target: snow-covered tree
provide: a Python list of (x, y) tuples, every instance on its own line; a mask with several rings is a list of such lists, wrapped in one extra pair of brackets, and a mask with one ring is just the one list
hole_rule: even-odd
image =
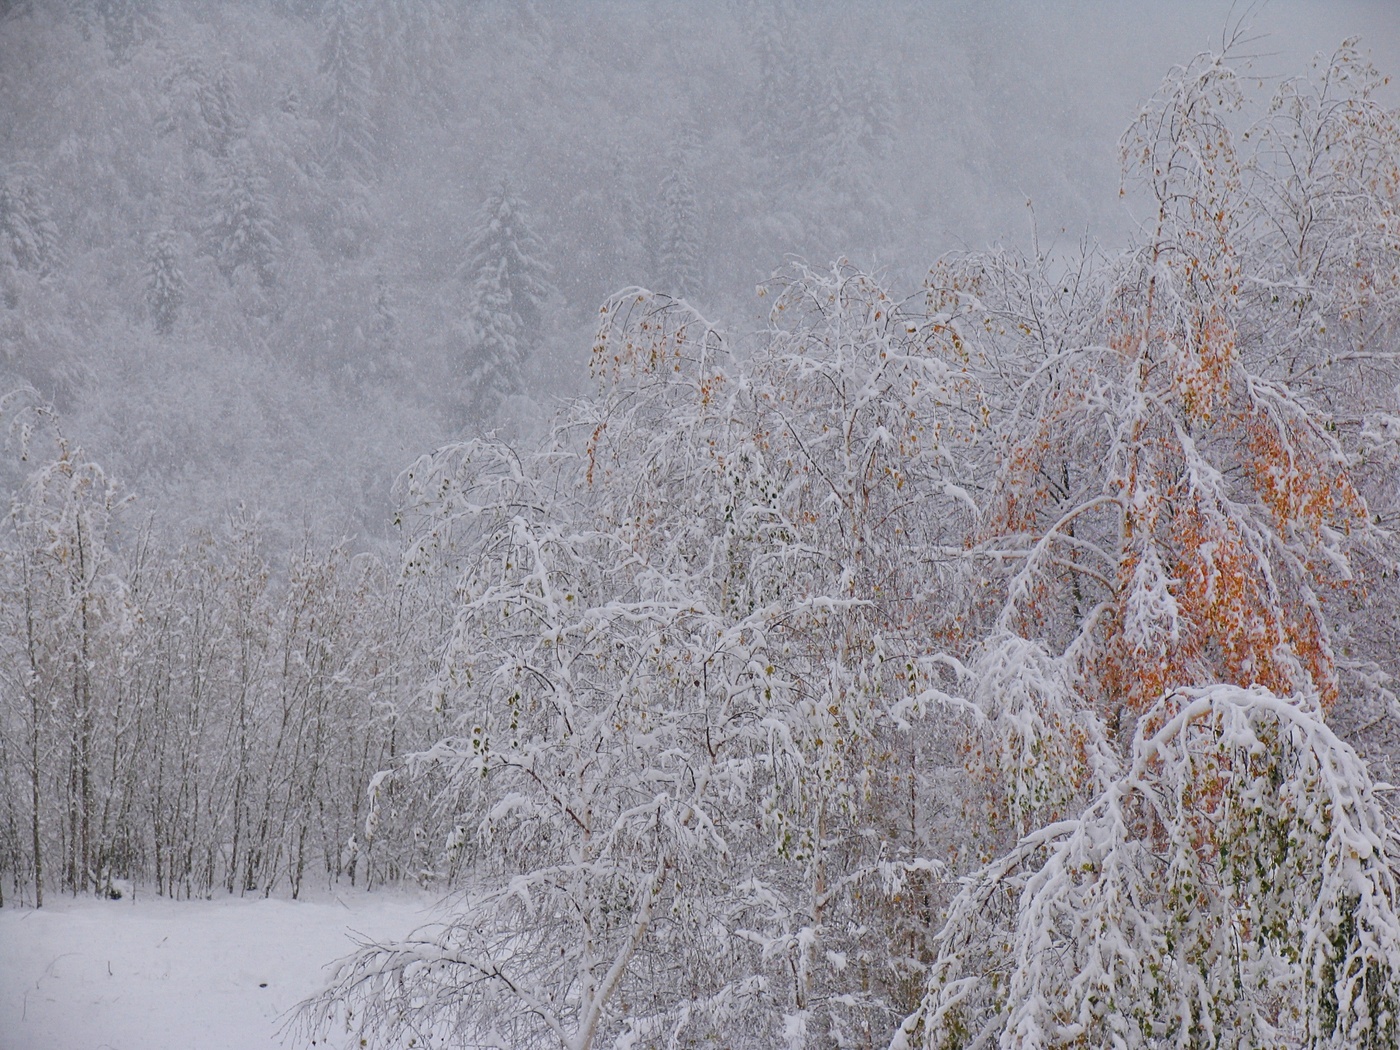
[(158, 129), (164, 134), (177, 135), (190, 147), (215, 158), (227, 158), (236, 144), (244, 139), (247, 129), (247, 118), (240, 104), (231, 72), (226, 62), (218, 61), (211, 65), (197, 56), (188, 56), (173, 63), (160, 80), (164, 96), (156, 120)]
[[(897, 48), (874, 9), (748, 2), (595, 25), (567, 6), (280, 0), (229, 19), (213, 4), (160, 4), (163, 41), (108, 57), (104, 15), (143, 5), (80, 0), (66, 17), (27, 3), (0, 19), (0, 65), (17, 100), (0, 118), (13, 161), (0, 181), (0, 356), (73, 402), (75, 427), (146, 469), (153, 524), (119, 535), (110, 476), (74, 446), (0, 465), (15, 510), (0, 529), (0, 871), (22, 901), (135, 876), (167, 896), (303, 892), (314, 883), (410, 880), (456, 892), (433, 926), (354, 953), (316, 1009), (388, 1045), (591, 1046), (1365, 1045), (1395, 1042), (1395, 810), (1384, 788), (1400, 738), (1397, 501), (1400, 497), (1399, 133), (1382, 82), (1351, 43), (1266, 93), (1213, 55), (1175, 71), (1123, 140), (1128, 192), (1144, 223), (1122, 251), (969, 253), (942, 259), (916, 295), (917, 276), (796, 265), (765, 284), (769, 321), (736, 338), (696, 313), (693, 299), (730, 300), (783, 251), (924, 250), (867, 232), (891, 199), (928, 224), (926, 166), (951, 155), (979, 184), (947, 205), (999, 195), (995, 157), (1067, 148), (1052, 128), (1029, 128), (997, 78), (1002, 31), (968, 50), (964, 19), (901, 13)], [(439, 449), (403, 476), (403, 565), (365, 528), (344, 544), (287, 527), (286, 510), (221, 516), (225, 487), (195, 474), (255, 469), (268, 502), (349, 506), (373, 523), (375, 474), (397, 443), (436, 445), (424, 397), (453, 398), (483, 426), (577, 319), (569, 306), (640, 275), (661, 290), (613, 295), (599, 316), (591, 396), (571, 401), (542, 445), (484, 439)], [(463, 259), (429, 201), (453, 179), (491, 179), (489, 156), (529, 157), (529, 185), (552, 194), (547, 254), (509, 190), (493, 191)], [(893, 129), (892, 99), (960, 115)], [(169, 225), (150, 242), (144, 274), (111, 249)], [(570, 261), (554, 292), (543, 257)]]
[(487, 418), (503, 398), (523, 391), (524, 366), (542, 329), (543, 308), (553, 294), (549, 266), (542, 260), (543, 244), (535, 233), (525, 205), (505, 181), (500, 182), (481, 207), (460, 273), (470, 303), (465, 334), (467, 342), (462, 401), (476, 418)]
[(412, 100), (412, 104), (440, 110), (446, 99), (446, 49), (452, 24), (450, 9), (437, 0), (374, 0), (366, 9), (366, 48), (376, 79), (379, 97)]
[(1397, 838), (1363, 761), (1328, 729), (1316, 700), (1280, 698), (1260, 688), (1214, 687), (1170, 693), (1138, 720), (1126, 765), (1080, 813), (1032, 831), (1007, 853), (964, 879), (937, 939), (928, 997), (898, 1031), (893, 1047), (1037, 1046), (1386, 1047), (1400, 1036), (1396, 977), (1400, 962), (1400, 889), (1396, 883)]
[(809, 148), (813, 170), (845, 196), (851, 207), (869, 208), (869, 197), (874, 195), (878, 164), (887, 153), (892, 135), (890, 109), (886, 89), (875, 74), (855, 73), (836, 67), (827, 71), (816, 86), (817, 95), (811, 120), (812, 134)]
[(387, 278), (382, 272), (375, 276), (374, 316), (371, 326), (371, 338), (374, 356), (369, 364), (373, 371), (382, 371), (391, 368), (398, 354), (397, 341), (399, 332), (400, 318), (392, 289)]
[(187, 285), (181, 267), (181, 255), (178, 234), (171, 230), (163, 230), (153, 236), (150, 243), (146, 275), (146, 300), (153, 326), (158, 334), (167, 335), (173, 330), (185, 297)]
[[(668, 974), (682, 993), (703, 976), (706, 945), (686, 922), (692, 899), (717, 870), (706, 858), (726, 850), (713, 810), (739, 775), (715, 738), (707, 739), (706, 701), (733, 704), (735, 697), (694, 689), (684, 665), (698, 657), (687, 622), (704, 617), (678, 594), (657, 594), (616, 574), (627, 553), (607, 530), (578, 533), (538, 479), (521, 475), (515, 456), (506, 448), (477, 443), (419, 463), (413, 470), (412, 491), (444, 496), (471, 567), (461, 584), (469, 590), (432, 691), (452, 734), (394, 776), (445, 776), (456, 827), (441, 847), (448, 863), (473, 872), (479, 887), (450, 920), (396, 943), (370, 946), (344, 964), (322, 1009), (347, 1000), (352, 1028), (388, 1034), (465, 1032), (518, 1045), (597, 1046), (616, 1035), (626, 1016), (654, 1009), (656, 992)], [(670, 678), (675, 704), (657, 705), (655, 690)]]
[(604, 389), (561, 430), (588, 438), (531, 458), (485, 442), (442, 451), (409, 471), (409, 494), (417, 527), (413, 564), (461, 566), (457, 621), (432, 693), (450, 734), (391, 774), (396, 779), (446, 777), (442, 802), (456, 818), (445, 852), (467, 858), (481, 892), (437, 926), (397, 943), (364, 946), (312, 1010), (323, 1025), (341, 1018), (385, 1038), (463, 1029), (518, 1045), (590, 1046), (618, 1040), (770, 1041), (803, 1030), (868, 1040), (917, 1003), (909, 982), (918, 958), (886, 959), (885, 922), (901, 931), (899, 894), (926, 886), (940, 869), (921, 855), (918, 829), (903, 817), (914, 777), (909, 736), (937, 667), (919, 646), (936, 586), (918, 572), (937, 569), (881, 533), (934, 543), (959, 498), (947, 484), (936, 429), (923, 414), (952, 397), (976, 420), (976, 395), (946, 336), (908, 316), (865, 274), (800, 275), (781, 289), (773, 342), (746, 375), (706, 322), (673, 298), (632, 292), (608, 302), (593, 361)]
[[(1400, 908), (1394, 883), (1394, 831), (1365, 766), (1325, 722), (1341, 694), (1331, 612), (1351, 586), (1354, 560), (1377, 536), (1333, 415), (1280, 374), (1277, 356), (1264, 353), (1277, 304), (1250, 293), (1258, 265), (1273, 266), (1280, 230), (1253, 222), (1260, 168), (1281, 159), (1269, 142), (1284, 106), (1239, 133), (1240, 82), (1223, 57), (1209, 54), (1173, 72), (1124, 141), (1128, 173), (1140, 175), (1156, 214), (1145, 245), (1117, 263), (1060, 270), (988, 258), (933, 280), (934, 295), (1007, 389), (991, 400), (1000, 471), (975, 555), (1008, 564), (1003, 603), (992, 603), (967, 673), (983, 744), (969, 752), (973, 783), (993, 783), (991, 815), (1011, 828), (1013, 845), (968, 877), (948, 910), (923, 1006), (902, 1027), (896, 1046), (1387, 1045), (1395, 1039)], [(1360, 251), (1348, 259), (1360, 288), (1374, 285)], [(1247, 164), (1239, 149), (1249, 140), (1267, 143)], [(1366, 151), (1382, 141), (1370, 127), (1358, 137)]]
[(791, 0), (781, 0), (777, 3), (755, 3), (745, 13), (753, 29), (749, 37), (756, 52), (758, 75), (756, 118), (753, 128), (762, 145), (774, 153), (790, 152), (800, 146), (800, 132), (791, 118), (794, 107), (802, 105), (806, 92), (806, 74), (802, 63), (801, 17)]
[(994, 461), (978, 469), (996, 478), (981, 526), (981, 556), (1013, 566), (994, 626), (1046, 643), (1072, 669), (1076, 689), (1113, 722), (1153, 704), (1167, 687), (1223, 681), (1337, 698), (1337, 677), (1324, 604), (1353, 578), (1349, 559), (1370, 536), (1368, 514), (1331, 414), (1267, 370), (1246, 348), (1261, 336), (1247, 292), (1254, 226), (1225, 114), (1239, 99), (1230, 69), (1212, 57), (1175, 74), (1141, 121), (1129, 157), (1143, 172), (1159, 214), (1144, 246), (1113, 263), (1087, 259), (1060, 275), (1046, 261), (984, 256), (934, 271), (930, 302), (962, 330), (970, 352), (1003, 378), (988, 383), (997, 442)]
[[(632, 292), (607, 303), (594, 356), (600, 399), (577, 405), (553, 452), (536, 460), (474, 446), (420, 463), (414, 482), (429, 513), (416, 556), (462, 566), (460, 616), (434, 692), (456, 731), (394, 776), (445, 770), (461, 826), (447, 850), (490, 849), (482, 895), (435, 930), (353, 956), (318, 1009), (344, 1007), (389, 1038), (469, 1026), (481, 1040), (574, 1047), (604, 1041), (864, 1043), (940, 1046), (1207, 1043), (1383, 1046), (1394, 1039), (1399, 934), (1392, 825), (1364, 765), (1326, 723), (1341, 691), (1330, 627), (1358, 556), (1377, 540), (1347, 447), (1329, 413), (1244, 350), (1262, 338), (1246, 268), (1272, 255), (1247, 219), (1249, 190), (1231, 128), (1239, 82), (1213, 57), (1173, 73), (1127, 142), (1158, 212), (1145, 245), (1113, 261), (1090, 254), (1075, 267), (987, 254), (939, 265), (917, 309), (858, 272), (802, 273), (778, 286), (771, 331), (738, 363), (713, 328), (672, 298)], [(726, 791), (685, 799), (715, 832), (697, 853), (669, 852), (679, 782), (709, 788), (722, 757)], [(935, 830), (920, 816), (940, 803), (930, 761), (964, 796)], [(962, 741), (949, 748), (926, 716), (936, 709)], [(972, 872), (949, 898), (948, 871), (972, 859)], [(601, 884), (615, 888), (613, 909), (595, 914)], [(692, 971), (694, 944), (704, 945), (705, 976)]]
[(249, 272), (263, 288), (271, 288), (277, 281), (277, 265), (282, 245), (278, 236), (271, 202), (266, 193), (266, 182), (259, 170), (251, 149), (245, 142), (236, 146), (221, 167), (218, 179), (210, 195), (210, 214), (203, 231), (206, 252), (212, 256), (223, 275), (232, 281), (240, 272)]
[(322, 16), (325, 30), (319, 67), (326, 93), (323, 109), (327, 128), (324, 165), (332, 175), (366, 179), (373, 169), (375, 133), (370, 111), (371, 93), (370, 71), (365, 53), (364, 7), (360, 0), (327, 0)]
[(648, 217), (648, 233), (651, 279), (657, 289), (682, 299), (696, 296), (700, 291), (701, 254), (700, 227), (695, 188), (690, 172), (694, 149), (682, 140), (673, 145), (668, 155), (666, 172), (660, 183)]
[(59, 235), (41, 188), (41, 181), (36, 171), (24, 166), (12, 165), (0, 170), (0, 289), (9, 308), (15, 308), (18, 295), (16, 283), (23, 274), (42, 276), (59, 262)]
[[(7, 640), (3, 672), (7, 681), (6, 732), (21, 740), (29, 791), (29, 861), (37, 904), (42, 903), (45, 869), (59, 873), (62, 886), (74, 893), (95, 890), (112, 875), (108, 836), (110, 774), (123, 757), (111, 749), (125, 716), (118, 687), (127, 653), (123, 642), (133, 628), (124, 582), (112, 550), (115, 515), (121, 500), (106, 473), (59, 436), (56, 457), (34, 470), (14, 498), (7, 519), (3, 562)], [(29, 412), (40, 429), (50, 429), (51, 412)]]
[(128, 61), (134, 49), (159, 35), (160, 23), (154, 0), (98, 0), (97, 6), (101, 17), (105, 40), (113, 61), (119, 65)]

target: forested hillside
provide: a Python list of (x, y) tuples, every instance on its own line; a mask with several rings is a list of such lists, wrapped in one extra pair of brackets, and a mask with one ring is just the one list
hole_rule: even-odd
[[(353, 536), (357, 547), (384, 543), (394, 477), (422, 451), (497, 425), (511, 441), (546, 430), (558, 396), (582, 393), (595, 309), (612, 292), (633, 284), (683, 296), (738, 334), (763, 327), (754, 289), (793, 255), (817, 262), (847, 256), (906, 291), (917, 288), (930, 261), (949, 248), (1026, 240), (1031, 196), (1047, 240), (1095, 236), (1117, 245), (1135, 218), (1119, 206), (1113, 141), (1166, 66), (1217, 38), (1224, 13), (1205, 0), (1149, 25), (1134, 12), (1097, 10), (1091, 19), (1024, 4), (1014, 18), (984, 13), (980, 5), (707, 2), (605, 3), (266, 0), (172, 3), (149, 0), (14, 0), (0, 5), (1, 387), (30, 383), (62, 412), (66, 431), (173, 528), (218, 525), (242, 505), (275, 531), (279, 553), (310, 523), (324, 537)], [(522, 204), (515, 221), (544, 279), (518, 318), (482, 292), (483, 208), (503, 190)], [(1261, 68), (1290, 74), (1311, 51), (1338, 42), (1325, 15), (1277, 11), (1264, 28), (1281, 30)], [(504, 353), (520, 359), (481, 384), (476, 368)]]
[[(422, 450), (495, 423), (526, 433), (548, 422), (551, 397), (580, 391), (594, 310), (616, 288), (640, 282), (756, 319), (752, 290), (792, 251), (815, 257), (871, 252), (925, 265), (926, 247), (889, 234), (896, 207), (927, 195), (900, 200), (901, 176), (922, 175), (931, 133), (975, 134), (980, 118), (940, 106), (936, 129), (918, 121), (924, 92), (951, 94), (965, 72), (950, 68), (923, 84), (877, 53), (884, 45), (835, 4), (804, 12), (791, 5), (568, 5), (353, 2), (180, 3), (38, 1), (8, 5), (0, 25), (0, 162), (3, 166), (4, 300), (0, 339), (8, 387), (27, 381), (60, 408), (70, 431), (165, 516), (211, 525), (245, 501), (292, 535), (307, 516), (324, 529), (382, 538), (393, 477)], [(536, 276), (527, 290), (509, 271), (513, 306), (481, 283), (525, 261)], [(914, 23), (948, 62), (967, 63), (929, 24)], [(506, 195), (513, 203), (510, 223), (492, 234), (490, 204)]]
[[(1023, 249), (928, 251), (919, 270), (773, 260), (794, 246), (818, 258), (900, 244), (917, 89), (835, 10), (747, 4), (636, 9), (674, 22), (584, 39), (576, 10), (334, 0), (324, 5), (13, 4), (0, 22), (0, 75), (14, 106), (0, 122), (0, 336), (8, 509), (0, 545), (0, 884), (5, 905), (142, 884), (175, 898), (415, 881), (447, 894), (440, 922), (350, 954), (299, 1016), (307, 1038), (346, 1029), (374, 1045), (520, 1047), (1391, 1047), (1400, 1041), (1400, 854), (1394, 801), (1400, 661), (1400, 120), (1386, 82), (1351, 40), (1283, 79), (1258, 76), (1246, 34), (1172, 68), (1117, 140), (1123, 198), (1139, 221), (1120, 246), (1031, 236)], [(623, 69), (586, 82), (617, 88), (689, 77), (685, 92), (568, 92), (570, 61)]]

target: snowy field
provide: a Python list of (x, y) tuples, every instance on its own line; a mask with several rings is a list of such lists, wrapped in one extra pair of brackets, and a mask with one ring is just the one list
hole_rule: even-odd
[[(324, 965), (351, 950), (351, 930), (373, 937), (398, 936), (427, 920), (432, 898), (396, 891), (369, 894), (353, 891), (311, 901), (226, 898), (209, 901), (176, 902), (139, 896), (135, 902), (51, 897), (42, 910), (0, 908), (0, 1050), (246, 1050), (301, 1045), (278, 1035), (288, 1009), (320, 986)], [(321, 1046), (350, 1046), (348, 1038)]]

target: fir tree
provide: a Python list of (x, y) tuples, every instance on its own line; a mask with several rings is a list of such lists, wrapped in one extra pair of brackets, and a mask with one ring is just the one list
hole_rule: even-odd
[(413, 104), (440, 105), (445, 96), (442, 73), (447, 15), (440, 0), (379, 0), (367, 8), (366, 51), (379, 89), (383, 94), (412, 100)]
[(468, 411), (476, 419), (487, 419), (504, 398), (519, 392), (523, 386), (523, 359), (526, 351), (522, 343), (520, 318), (512, 309), (511, 296), (502, 283), (487, 276), (474, 287), (470, 328), (472, 344), (468, 357), (466, 392)]
[(378, 272), (374, 279), (375, 295), (373, 309), (374, 315), (370, 323), (370, 356), (368, 370), (372, 375), (382, 375), (393, 371), (397, 355), (397, 345), (399, 326), (399, 316), (392, 289), (384, 272)]
[(467, 357), (467, 402), (473, 415), (481, 418), (489, 414), (502, 398), (523, 390), (523, 365), (541, 325), (543, 306), (553, 292), (547, 265), (540, 258), (542, 246), (532, 228), (523, 203), (503, 181), (483, 205), (462, 272), (471, 296), (469, 327), (470, 348)]
[(688, 135), (682, 132), (670, 153), (667, 172), (661, 182), (651, 218), (649, 235), (652, 277), (659, 290), (681, 298), (695, 296), (700, 290), (699, 229), (695, 191), (688, 165), (694, 150)]
[(608, 288), (612, 289), (637, 282), (646, 271), (648, 262), (650, 219), (636, 180), (637, 158), (631, 150), (620, 144), (614, 149), (610, 174), (601, 187), (603, 204), (598, 239), (602, 256), (599, 269), (606, 277)]
[(872, 157), (881, 158), (887, 154), (894, 132), (894, 109), (890, 84), (884, 75), (878, 70), (870, 70), (859, 75), (852, 84), (853, 108), (859, 122), (859, 142)]
[(839, 192), (845, 193), (857, 204), (865, 202), (873, 194), (876, 163), (886, 154), (892, 133), (888, 91), (875, 75), (857, 74), (838, 68), (827, 71), (811, 93), (811, 108), (807, 115), (807, 164), (812, 177), (824, 180)]
[(804, 77), (798, 52), (796, 26), (798, 19), (792, 3), (784, 0), (774, 4), (757, 4), (753, 13), (754, 34), (759, 70), (757, 106), (759, 111), (754, 126), (763, 144), (774, 152), (785, 152), (800, 143), (800, 129), (789, 119), (793, 106), (803, 99)]
[(326, 33), (321, 52), (320, 73), (325, 78), (327, 91), (323, 109), (327, 125), (325, 161), (328, 172), (337, 177), (368, 175), (373, 165), (374, 129), (369, 110), (370, 82), (365, 53), (365, 34), (361, 9), (356, 0), (327, 0), (323, 15)]
[(159, 24), (152, 0), (99, 0), (98, 9), (102, 20), (105, 42), (115, 64), (120, 65), (128, 61), (134, 49), (157, 35), (159, 31)]
[(245, 133), (247, 121), (239, 105), (230, 73), (226, 65), (221, 62), (211, 69), (197, 58), (187, 58), (175, 64), (163, 77), (161, 85), (166, 98), (157, 119), (157, 127), (164, 134), (181, 134), (187, 145), (216, 158), (226, 158)]
[(247, 121), (241, 109), (230, 71), (225, 63), (221, 62), (211, 71), (207, 71), (197, 83), (197, 98), (200, 114), (207, 129), (211, 152), (217, 157), (227, 156), (245, 132)]
[(224, 167), (213, 193), (213, 217), (204, 230), (205, 249), (215, 260), (221, 272), (231, 281), (242, 268), (251, 267), (261, 287), (270, 288), (276, 283), (276, 267), (281, 248), (264, 179), (259, 172), (246, 143), (236, 148)]
[(0, 281), (3, 285), (6, 304), (13, 309), (15, 296), (12, 286), (15, 277), (21, 272), (43, 276), (59, 262), (58, 233), (45, 200), (40, 190), (37, 172), (14, 167), (0, 170)]
[(185, 297), (186, 283), (180, 267), (178, 235), (173, 230), (163, 230), (152, 237), (146, 274), (146, 300), (153, 326), (158, 334), (167, 335), (172, 331)]

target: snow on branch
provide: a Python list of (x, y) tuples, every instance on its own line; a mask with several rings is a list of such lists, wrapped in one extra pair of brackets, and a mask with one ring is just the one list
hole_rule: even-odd
[(1170, 693), (1139, 719), (1128, 767), (1077, 816), (1030, 832), (1009, 853), (965, 878), (937, 940), (938, 952), (925, 1002), (902, 1026), (894, 1047), (1113, 1045), (1128, 1048), (1187, 1043), (1236, 1046), (1384, 1047), (1400, 1036), (1400, 918), (1395, 875), (1396, 841), (1364, 764), (1324, 723), (1317, 700), (1222, 685)]

